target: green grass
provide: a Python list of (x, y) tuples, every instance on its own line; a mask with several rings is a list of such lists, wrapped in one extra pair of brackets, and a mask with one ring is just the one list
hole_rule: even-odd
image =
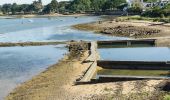
[(170, 100), (170, 95), (165, 95), (163, 100)]
[(129, 20), (140, 20), (151, 21), (164, 22), (169, 22), (170, 16), (165, 18), (155, 17), (154, 18), (148, 17), (143, 17), (139, 15), (136, 15), (132, 16), (122, 16), (117, 18), (118, 21)]
[(126, 75), (133, 76), (131, 75), (136, 76), (170, 76), (170, 71), (158, 70), (127, 70), (113, 69), (101, 69), (103, 70), (98, 70), (97, 74), (100, 75)]

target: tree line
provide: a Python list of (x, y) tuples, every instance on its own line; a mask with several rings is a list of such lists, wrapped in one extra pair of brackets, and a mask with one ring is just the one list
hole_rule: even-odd
[(45, 5), (43, 5), (41, 0), (37, 0), (39, 1), (34, 1), (30, 4), (20, 4), (20, 5), (16, 3), (10, 4), (6, 4), (0, 5), (0, 12), (2, 12), (4, 14), (47, 14), (56, 13), (77, 12), (87, 12), (89, 11), (96, 12), (109, 10), (122, 9), (126, 6), (127, 6), (126, 0), (81, 0), (63, 1), (59, 2), (56, 0), (52, 0), (49, 4)]

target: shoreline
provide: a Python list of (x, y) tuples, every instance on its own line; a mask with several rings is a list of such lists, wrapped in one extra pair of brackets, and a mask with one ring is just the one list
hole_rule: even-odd
[[(170, 29), (170, 23), (155, 22), (139, 20), (120, 21), (114, 21), (117, 19), (109, 19), (109, 21), (107, 20), (100, 21), (89, 23), (79, 24), (71, 26), (75, 29), (88, 31), (92, 31), (98, 34), (101, 34), (113, 36), (127, 37), (135, 39), (142, 39), (153, 38), (168, 37), (166, 36), (170, 37), (170, 33), (169, 35)], [(123, 31), (122, 32), (130, 31), (128, 30), (133, 31), (130, 33), (133, 33), (135, 31), (139, 32), (142, 31), (146, 32), (153, 31), (158, 31), (158, 33), (148, 34), (148, 35), (144, 33), (145, 34), (137, 35), (126, 34), (124, 33), (120, 34), (121, 31), (120, 30), (123, 30)], [(117, 28), (119, 32), (114, 32), (116, 28)], [(131, 28), (128, 28), (129, 27)], [(123, 29), (126, 29), (124, 30)]]
[(95, 16), (91, 14), (70, 14), (66, 15), (62, 14), (47, 14), (43, 15), (31, 14), (26, 15), (28, 14), (24, 15), (1, 15), (0, 18), (1, 20), (1, 18), (6, 19), (21, 18), (37, 18), (50, 17), (75, 17), (88, 16)]
[[(117, 19), (107, 19), (109, 20), (105, 20), (94, 22), (81, 24), (73, 25), (72, 28), (79, 30), (89, 31), (93, 31), (94, 33), (99, 34), (105, 35), (112, 36), (126, 37), (132, 39), (156, 39), (159, 46), (166, 46), (170, 47), (170, 23), (155, 22), (139, 20), (134, 20), (122, 21), (118, 21), (120, 22), (114, 21)], [(134, 35), (139, 33), (143, 33), (142, 34), (136, 35)], [(124, 34), (127, 32), (129, 34)], [(133, 34), (130, 33), (132, 32)]]

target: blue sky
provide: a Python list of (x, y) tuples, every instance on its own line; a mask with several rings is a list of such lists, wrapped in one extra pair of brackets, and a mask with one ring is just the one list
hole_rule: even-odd
[[(0, 0), (0, 5), (7, 3), (13, 3), (22, 4), (26, 4), (24, 3), (28, 4), (33, 3), (31, 2), (36, 0)], [(42, 0), (43, 4), (47, 4), (52, 1), (50, 0)], [(67, 0), (56, 0), (59, 1), (69, 1)]]

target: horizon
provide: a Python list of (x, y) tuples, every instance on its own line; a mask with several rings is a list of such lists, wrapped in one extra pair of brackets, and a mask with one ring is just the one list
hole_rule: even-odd
[[(34, 1), (38, 1), (36, 0), (7, 0), (9, 1), (5, 0), (0, 0), (0, 5), (6, 4), (10, 4), (8, 3), (12, 4), (14, 3), (21, 4), (30, 4)], [(42, 0), (43, 5), (49, 4), (51, 1), (52, 0)], [(63, 1), (70, 1), (68, 0), (57, 0), (58, 2)]]

